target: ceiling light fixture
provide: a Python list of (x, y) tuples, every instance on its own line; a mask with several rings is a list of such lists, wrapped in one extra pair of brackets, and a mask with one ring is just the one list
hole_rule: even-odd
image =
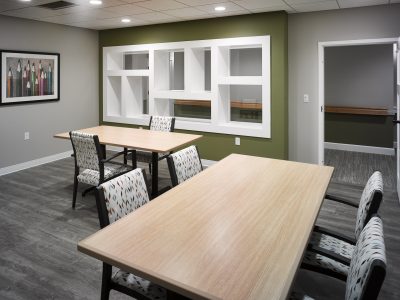
[(89, 3), (93, 5), (101, 5), (102, 3), (102, 1), (100, 0), (90, 0)]
[(213, 9), (216, 11), (225, 11), (226, 9), (226, 7), (222, 6), (218, 6)]
[(22, 2), (31, 2), (31, 0), (19, 0)]
[(127, 18), (123, 18), (121, 21), (121, 22), (126, 23), (130, 23), (131, 21), (131, 20)]

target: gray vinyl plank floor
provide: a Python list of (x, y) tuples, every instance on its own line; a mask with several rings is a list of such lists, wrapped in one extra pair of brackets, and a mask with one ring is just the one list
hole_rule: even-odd
[[(72, 157), (0, 177), (0, 299), (100, 299), (101, 265), (99, 261), (77, 251), (77, 242), (95, 232), (99, 229), (94, 196), (90, 194), (83, 198), (78, 194), (76, 210), (71, 210), (74, 165)], [(393, 189), (386, 188), (385, 180), (385, 193), (381, 213), (384, 223), (388, 262), (388, 274), (379, 299), (400, 299), (400, 295), (397, 286), (400, 281), (400, 274), (398, 270), (400, 263), (399, 251), (400, 247), (400, 214), (397, 196)], [(299, 271), (295, 287), (306, 290), (313, 287), (315, 299), (343, 299), (344, 287), (342, 282), (323, 277), (311, 272)], [(322, 208), (317, 223), (352, 233), (354, 226), (355, 210), (325, 202)], [(362, 178), (347, 174), (338, 167), (329, 188), (330, 192), (339, 192), (355, 199), (360, 196), (364, 182)], [(170, 179), (165, 161), (160, 163), (160, 187), (170, 185)], [(112, 292), (110, 299), (132, 299), (117, 292)], [(80, 185), (79, 192), (83, 191), (86, 186)], [(138, 165), (148, 170), (147, 165)], [(348, 183), (348, 178), (355, 180)]]

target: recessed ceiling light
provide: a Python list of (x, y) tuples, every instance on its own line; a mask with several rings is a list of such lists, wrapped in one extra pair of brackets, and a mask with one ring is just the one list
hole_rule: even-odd
[(31, 2), (31, 0), (19, 0), (22, 2)]
[(101, 5), (102, 3), (102, 1), (100, 0), (90, 0), (89, 3), (93, 5)]
[(131, 21), (131, 20), (127, 18), (123, 18), (121, 21), (121, 22), (126, 23), (132, 22)]
[(226, 7), (222, 6), (218, 6), (213, 9), (216, 11), (225, 11), (226, 9)]

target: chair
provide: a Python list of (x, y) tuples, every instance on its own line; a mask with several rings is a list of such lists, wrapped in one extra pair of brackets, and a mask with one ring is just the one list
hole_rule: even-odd
[[(100, 227), (103, 228), (134, 211), (143, 205), (149, 202), (146, 178), (144, 170), (138, 168), (101, 184), (96, 190), (96, 201), (100, 223)], [(113, 275), (112, 266), (103, 262), (102, 286), (101, 295), (101, 300), (109, 299), (110, 290), (113, 289), (138, 299), (166, 299), (166, 291), (165, 289), (131, 273), (115, 268), (116, 270)]]
[[(386, 274), (386, 259), (382, 220), (377, 216), (373, 216), (360, 234), (353, 253), (346, 282), (346, 287), (345, 300), (367, 300), (377, 299)], [(294, 292), (288, 299), (314, 299), (309, 296), (304, 295)]]
[[(77, 193), (78, 182), (87, 184), (93, 186), (82, 193), (82, 197), (89, 191), (93, 189), (105, 181), (130, 170), (128, 166), (111, 161), (123, 153), (118, 153), (107, 159), (104, 159), (105, 155), (99, 141), (98, 136), (80, 132), (73, 131), (69, 132), (74, 154), (75, 166), (73, 197), (72, 208), (75, 208)], [(104, 164), (109, 163), (108, 166)]]
[[(380, 172), (376, 170), (369, 179), (364, 189), (358, 206), (355, 232), (355, 238), (345, 236), (338, 232), (317, 226), (316, 225), (310, 239), (310, 247), (316, 248), (330, 252), (336, 255), (335, 258), (322, 255), (311, 251), (307, 251), (304, 257), (302, 265), (303, 268), (326, 274), (341, 279), (345, 279), (348, 274), (349, 266), (356, 242), (359, 238), (361, 232), (373, 214), (377, 213), (382, 201), (383, 193), (383, 187), (382, 176)], [(343, 200), (338, 202), (344, 203)], [(351, 206), (357, 207), (355, 204)]]
[[(156, 116), (151, 116), (149, 124), (149, 130), (169, 132), (173, 132), (174, 131), (175, 119), (174, 117)], [(136, 150), (136, 161), (146, 163), (148, 163), (150, 172), (151, 172), (152, 154), (152, 153), (148, 151)], [(159, 161), (163, 159), (168, 156), (171, 152), (167, 152), (165, 153), (158, 153), (158, 159)]]
[(172, 154), (170, 154), (167, 158), (168, 165), (172, 183), (173, 186), (177, 186), (179, 184), (199, 173), (203, 170), (202, 164), (200, 158), (197, 147), (193, 145)]

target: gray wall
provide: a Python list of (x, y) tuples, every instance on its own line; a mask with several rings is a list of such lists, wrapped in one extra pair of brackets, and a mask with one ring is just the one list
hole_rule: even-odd
[(394, 75), (393, 52), (393, 46), (388, 43), (383, 45), (365, 45), (357, 46), (325, 47), (325, 105), (382, 108), (392, 109), (394, 104)]
[[(98, 51), (98, 33), (94, 31), (23, 19), (0, 16), (0, 49), (51, 52), (60, 53), (60, 85), (61, 97), (60, 101), (35, 104), (28, 104), (0, 107), (0, 168), (71, 150), (70, 142), (57, 140), (52, 137), (55, 133), (86, 127), (98, 125), (99, 102), (98, 95), (99, 88)], [(30, 140), (24, 141), (24, 131), (30, 131)]]
[[(288, 49), (289, 75), (289, 158), (292, 160), (317, 163), (318, 147), (318, 115), (319, 111), (318, 102), (318, 42), (327, 41), (397, 37), (400, 36), (400, 4), (368, 7), (350, 9), (289, 15)], [(303, 103), (303, 94), (310, 94), (310, 103)]]

